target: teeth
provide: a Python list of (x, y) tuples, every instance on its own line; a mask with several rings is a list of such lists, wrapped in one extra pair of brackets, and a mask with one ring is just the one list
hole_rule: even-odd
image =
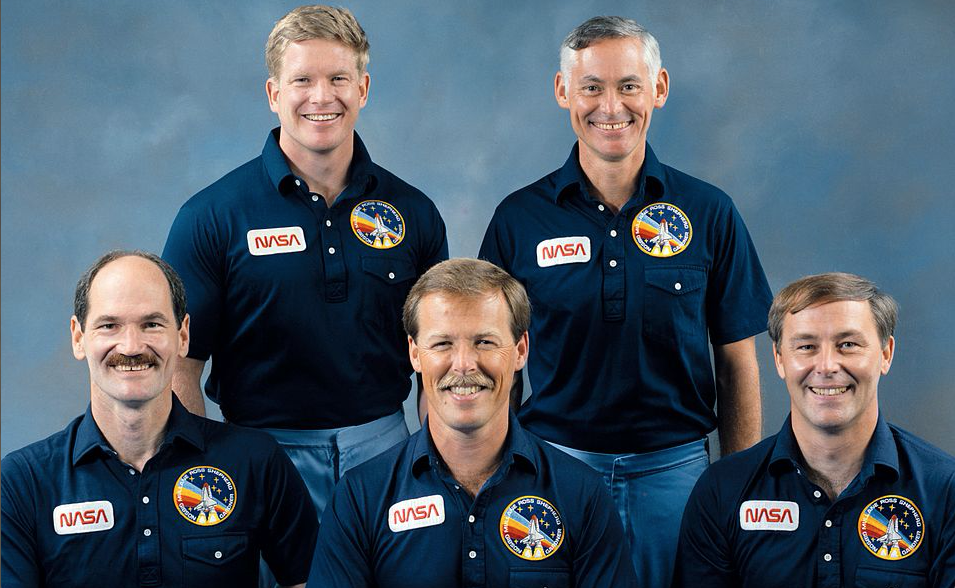
[(482, 389), (478, 386), (461, 387), (463, 386), (451, 386), (448, 390), (454, 394), (462, 396), (467, 396), (475, 394)]
[(624, 128), (630, 124), (628, 120), (627, 122), (611, 123), (600, 123), (594, 122), (592, 124), (600, 129), (605, 130), (618, 130)]
[(308, 120), (315, 121), (329, 121), (334, 119), (338, 117), (338, 114), (307, 114), (303, 116)]
[(131, 365), (115, 366), (120, 371), (142, 371), (147, 369), (152, 366), (149, 364), (139, 364), (141, 365), (129, 366)]
[(822, 388), (810, 387), (810, 389), (813, 393), (817, 395), (828, 396), (832, 396), (841, 394), (845, 393), (849, 389), (845, 385), (844, 387), (830, 388)]

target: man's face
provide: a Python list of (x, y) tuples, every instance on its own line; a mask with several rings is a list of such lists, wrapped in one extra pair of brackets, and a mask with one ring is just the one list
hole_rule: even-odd
[(794, 429), (834, 433), (849, 430), (854, 426), (866, 427), (875, 422), (878, 412), (877, 386), (880, 376), (889, 372), (894, 350), (894, 340), (891, 336), (884, 348), (880, 343), (877, 327), (869, 303), (865, 301), (837, 301), (809, 307), (784, 318), (780, 343), (774, 346), (775, 363), (779, 375), (786, 383), (790, 396)]
[(502, 293), (496, 292), (464, 297), (437, 293), (426, 295), (419, 303), (417, 342), (409, 337), (409, 354), (415, 370), (421, 373), (424, 390), (428, 404), (429, 423), (432, 433), (474, 433), (482, 429), (506, 426), (511, 385), (515, 372), (524, 366), (528, 349), (528, 337), (526, 333), (515, 343), (510, 328), (510, 313)]
[(179, 357), (185, 357), (188, 350), (188, 315), (184, 319), (181, 327), (177, 328), (172, 304), (170, 288), (161, 270), (149, 260), (135, 256), (127, 256), (110, 262), (99, 271), (91, 284), (86, 324), (81, 326), (75, 316), (70, 319), (74, 357), (88, 362), (94, 401), (139, 406), (171, 390), (172, 377)]
[(555, 95), (560, 106), (569, 110), (572, 126), (580, 144), (581, 156), (608, 161), (623, 161), (644, 145), (654, 108), (662, 108), (668, 95), (668, 73), (663, 68), (653, 81), (644, 60), (644, 49), (641, 41), (633, 38), (603, 39), (587, 48), (575, 52), (576, 57), (566, 79), (560, 71), (555, 78)]
[(266, 85), (271, 110), (278, 115), (281, 126), (280, 145), (287, 156), (294, 161), (306, 161), (315, 154), (324, 155), (330, 154), (351, 139), (360, 109), (366, 104), (370, 81), (369, 74), (357, 71), (357, 52), (341, 43), (323, 39), (312, 39), (306, 41), (289, 43), (284, 54), (278, 79), (269, 78)]

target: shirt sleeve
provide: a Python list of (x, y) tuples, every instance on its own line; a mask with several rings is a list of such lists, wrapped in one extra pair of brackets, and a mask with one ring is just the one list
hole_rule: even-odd
[(940, 511), (946, 514), (944, 523), (935, 527), (940, 535), (938, 543), (938, 549), (929, 571), (929, 585), (934, 588), (950, 587), (955, 586), (955, 474), (951, 474), (948, 479), (946, 484), (939, 497), (940, 501), (944, 506)]
[(684, 511), (677, 552), (673, 588), (732, 588), (739, 585), (733, 566), (729, 543), (722, 520), (718, 518), (727, 506), (720, 503), (715, 485), (712, 481), (711, 468), (704, 472), (692, 491)]
[(23, 497), (32, 495), (28, 488), (21, 487), (26, 474), (26, 468), (16, 461), (16, 457), (8, 456), (2, 460), (0, 467), (0, 509), (2, 516), (0, 523), (0, 559), (2, 563), (0, 574), (4, 586), (12, 588), (29, 587), (38, 587), (40, 583), (40, 567), (37, 551), (34, 510), (23, 503)]
[(637, 586), (636, 576), (631, 559), (629, 547), (618, 512), (606, 487), (600, 480), (594, 480), (594, 492), (586, 508), (581, 534), (575, 541), (576, 550), (574, 557), (575, 584), (578, 588), (619, 587), (632, 587)]
[(354, 491), (346, 475), (338, 484), (330, 503), (324, 511), (308, 586), (347, 586), (351, 588), (364, 588), (373, 586), (373, 571), (370, 557), (371, 545), (361, 519), (361, 510), (355, 498)]
[(498, 208), (487, 227), (485, 235), (479, 251), (478, 257), (496, 265), (506, 271), (510, 272), (510, 258), (506, 251), (506, 248), (503, 242), (503, 236), (502, 224), (500, 218), (500, 208)]
[(307, 581), (318, 530), (318, 517), (306, 486), (294, 465), (284, 451), (275, 443), (267, 470), (267, 490), (269, 498), (267, 529), (268, 536), (264, 542), (262, 556), (281, 585), (294, 585)]
[(713, 266), (707, 293), (707, 314), (711, 339), (715, 346), (742, 340), (766, 330), (768, 312), (772, 299), (772, 294), (750, 235), (740, 215), (728, 196), (724, 205), (720, 210), (718, 226), (723, 228), (717, 232), (718, 240), (714, 249)]
[(445, 224), (438, 210), (432, 203), (432, 214), (431, 229), (426, 240), (426, 245), (423, 250), (418, 271), (419, 276), (425, 272), (434, 265), (449, 258), (449, 247), (447, 237)]
[(215, 336), (217, 332), (224, 298), (223, 256), (215, 219), (211, 210), (200, 211), (194, 199), (186, 203), (180, 210), (171, 227), (162, 256), (178, 273), (184, 284), (187, 302), (187, 311), (190, 316), (190, 341), (188, 357), (203, 361), (208, 360), (215, 350)]

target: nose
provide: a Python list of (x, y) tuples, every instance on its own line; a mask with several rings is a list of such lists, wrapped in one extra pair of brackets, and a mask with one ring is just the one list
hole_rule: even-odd
[(129, 327), (124, 329), (117, 347), (118, 352), (128, 356), (142, 354), (146, 347), (143, 335), (139, 329)]
[(455, 349), (452, 362), (452, 369), (455, 373), (463, 375), (469, 374), (477, 371), (477, 354), (471, 345), (460, 345)]
[(621, 109), (621, 102), (620, 97), (616, 91), (611, 89), (603, 93), (601, 104), (601, 111), (605, 114), (615, 114)]
[(828, 376), (833, 374), (839, 371), (840, 367), (837, 354), (837, 350), (833, 347), (826, 345), (821, 347), (816, 357), (816, 372), (821, 375)]
[(328, 80), (319, 80), (313, 85), (309, 94), (309, 102), (313, 104), (323, 104), (331, 101), (333, 94), (332, 86)]

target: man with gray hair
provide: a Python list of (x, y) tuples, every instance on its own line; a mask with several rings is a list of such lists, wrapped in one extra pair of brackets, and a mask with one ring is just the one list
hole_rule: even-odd
[(779, 433), (752, 448), (716, 462), (699, 480), (686, 506), (680, 538), (674, 586), (681, 588), (900, 586), (955, 587), (955, 459), (913, 435), (887, 423), (879, 407), (879, 380), (889, 372), (895, 349), (894, 331), (898, 312), (896, 302), (867, 279), (843, 272), (802, 277), (778, 293), (769, 312), (769, 330), (777, 370), (790, 395), (791, 412)]
[[(682, 508), (694, 482), (707, 465), (706, 436), (718, 425), (723, 455), (751, 446), (761, 437), (761, 410), (754, 336), (763, 330), (771, 294), (749, 234), (730, 198), (717, 188), (660, 163), (646, 140), (653, 111), (666, 104), (670, 76), (661, 63), (657, 39), (632, 19), (596, 16), (574, 29), (563, 42), (554, 87), (557, 103), (568, 111), (577, 142), (562, 168), (507, 197), (497, 208), (484, 239), (479, 256), (502, 267), (526, 285), (534, 310), (528, 372), (532, 393), (517, 415), (525, 427), (603, 472), (630, 538), (637, 574), (647, 586), (667, 586), (670, 577)], [(715, 362), (715, 382), (710, 360), (710, 345)]]
[(428, 416), (422, 429), (406, 442), (348, 472), (337, 487), (323, 521), (308, 585), (361, 587), (416, 586), (525, 586), (628, 587), (636, 585), (620, 520), (615, 513), (610, 495), (594, 471), (525, 431), (508, 408), (513, 375), (524, 365), (529, 345), (530, 305), (524, 288), (506, 272), (487, 262), (471, 259), (453, 259), (434, 266), (411, 289), (403, 313), (411, 362), (422, 378)]

